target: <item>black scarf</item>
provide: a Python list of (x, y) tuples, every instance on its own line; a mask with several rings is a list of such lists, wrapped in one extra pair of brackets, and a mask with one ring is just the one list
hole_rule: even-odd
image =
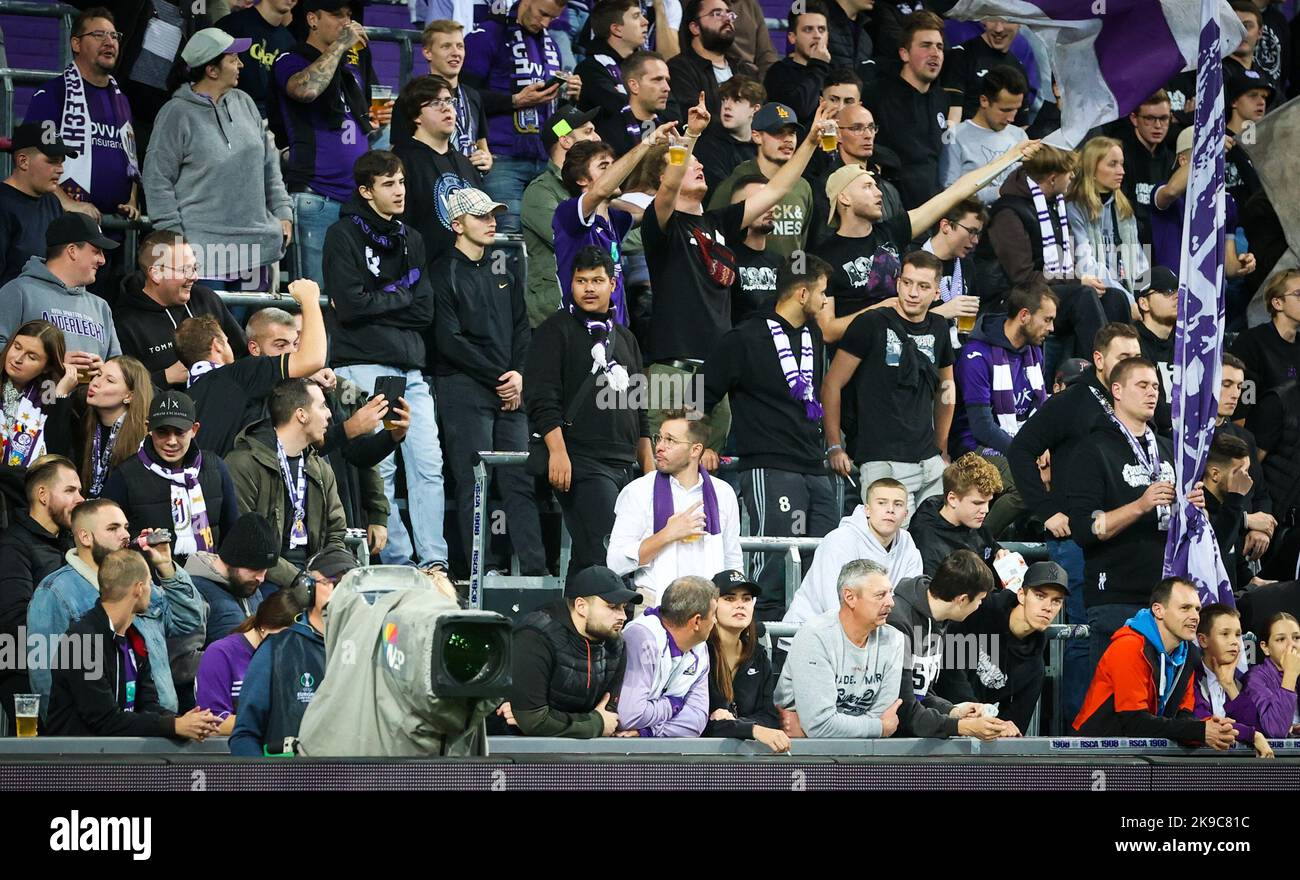
[[(331, 130), (338, 130), (343, 127), (349, 110), (359, 122), (362, 134), (368, 134), (374, 130), (369, 118), (369, 102), (361, 87), (346, 69), (346, 61), (341, 59), (336, 68), (332, 79), (317, 100), (325, 102), (328, 125)], [(306, 58), (310, 65), (320, 58), (322, 53), (305, 41), (298, 45), (294, 51)]]

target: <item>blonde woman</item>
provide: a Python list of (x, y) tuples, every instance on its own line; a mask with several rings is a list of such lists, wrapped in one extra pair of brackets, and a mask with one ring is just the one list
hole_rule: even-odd
[(1124, 291), (1134, 309), (1134, 292), (1142, 288), (1150, 265), (1138, 237), (1137, 221), (1131, 204), (1121, 189), (1125, 174), (1123, 148), (1118, 140), (1098, 136), (1086, 142), (1080, 153), (1078, 171), (1066, 195), (1068, 217), (1076, 254), (1076, 270), (1082, 282), (1099, 290), (1116, 289)]

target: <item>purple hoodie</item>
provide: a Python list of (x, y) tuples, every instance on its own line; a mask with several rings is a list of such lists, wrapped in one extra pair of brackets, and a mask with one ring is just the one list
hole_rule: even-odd
[(1283, 688), (1281, 670), (1270, 660), (1266, 660), (1247, 672), (1242, 695), (1250, 698), (1258, 714), (1258, 728), (1270, 739), (1283, 739), (1288, 737), (1297, 714), (1297, 695), (1295, 691)]
[(246, 670), (253, 656), (254, 650), (244, 633), (236, 632), (214, 642), (206, 648), (200, 661), (196, 677), (196, 705), (212, 712), (223, 720), (230, 714), (235, 714)]
[[(1258, 728), (1258, 713), (1243, 685), (1243, 675), (1238, 669), (1233, 675), (1240, 689), (1237, 698), (1225, 702), (1223, 712), (1224, 716), (1233, 719), (1238, 741), (1244, 745), (1253, 747), (1255, 734)], [(1195, 670), (1193, 685), (1195, 702), (1194, 709), (1195, 717), (1199, 719), (1208, 718), (1214, 714), (1208, 691), (1208, 679), (1211, 674), (1202, 662)]]

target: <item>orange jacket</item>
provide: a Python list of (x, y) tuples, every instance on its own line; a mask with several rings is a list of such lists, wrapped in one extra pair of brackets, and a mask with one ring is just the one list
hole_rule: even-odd
[(1202, 742), (1205, 724), (1194, 717), (1194, 693), (1191, 686), (1195, 669), (1200, 663), (1200, 650), (1194, 645), (1189, 645), (1185, 661), (1176, 671), (1177, 676), (1162, 714), (1158, 709), (1158, 677), (1166, 667), (1170, 674), (1174, 674), (1161, 652), (1138, 630), (1125, 626), (1117, 631), (1099, 663), (1086, 695), (1084, 703), (1073, 725), (1078, 734), (1089, 736), (1116, 736), (1173, 739), (1189, 744)]

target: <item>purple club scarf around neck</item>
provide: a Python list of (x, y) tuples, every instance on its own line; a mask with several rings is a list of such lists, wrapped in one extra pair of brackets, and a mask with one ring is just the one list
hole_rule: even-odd
[[(659, 471), (655, 477), (653, 492), (653, 531), (657, 533), (665, 527), (670, 516), (675, 514), (671, 488), (670, 477)], [(700, 464), (699, 473), (702, 481), (703, 509), (705, 514), (707, 534), (718, 535), (722, 532), (716, 492), (705, 468)]]

